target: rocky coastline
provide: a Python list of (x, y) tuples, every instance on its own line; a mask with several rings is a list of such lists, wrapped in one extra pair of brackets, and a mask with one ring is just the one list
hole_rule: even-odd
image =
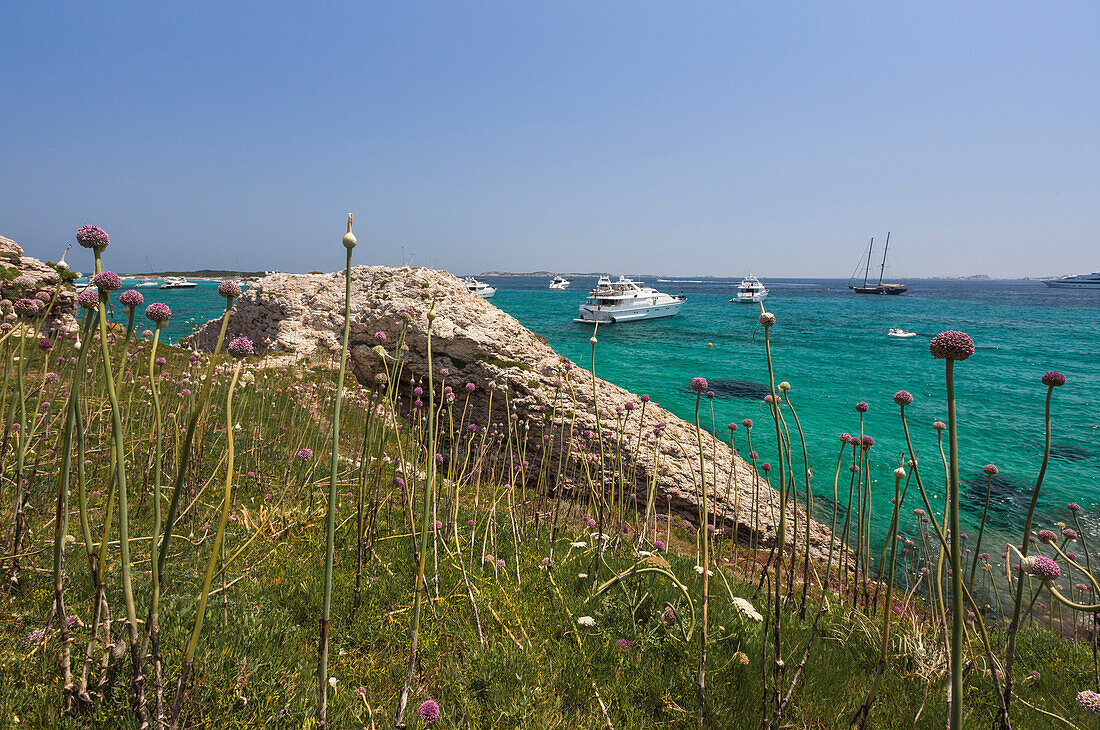
[[(603, 425), (623, 422), (622, 453), (639, 494), (645, 494), (649, 483), (656, 477), (657, 505), (692, 524), (698, 524), (698, 448), (694, 427), (653, 402), (645, 405), (643, 422), (638, 396), (597, 377), (594, 398), (592, 375), (554, 352), (544, 339), (482, 298), (470, 293), (458, 278), (446, 272), (420, 267), (354, 266), (353, 271), (349, 369), (362, 384), (378, 379), (383, 366), (375, 349), (381, 332), (391, 344), (405, 328), (405, 378), (417, 381), (427, 376), (426, 314), (434, 304), (436, 314), (432, 334), (433, 361), (438, 378), (445, 368), (449, 383), (474, 383), (469, 403), (470, 417), (484, 424), (508, 417), (508, 405), (520, 421), (536, 421), (550, 410), (571, 421), (577, 432), (596, 432), (596, 407)], [(275, 362), (333, 360), (338, 356), (343, 322), (344, 275), (342, 271), (329, 274), (271, 274), (254, 283), (235, 303), (229, 322), (229, 333), (250, 337), (259, 352)], [(779, 509), (779, 495), (727, 444), (704, 432), (702, 438), (710, 511), (718, 527), (735, 528), (743, 543), (754, 535), (761, 546), (774, 545)], [(811, 520), (810, 555), (820, 560), (827, 559), (830, 541), (828, 527)], [(213, 349), (219, 324), (212, 320), (180, 343), (201, 350)], [(653, 474), (652, 433), (661, 423), (660, 456)], [(787, 540), (801, 551), (805, 521), (799, 514), (800, 533)], [(508, 388), (508, 399), (498, 397), (489, 412), (493, 388)], [(569, 384), (566, 408), (562, 408), (560, 396), (566, 377)], [(754, 490), (758, 490), (760, 508), (751, 515)], [(532, 447), (529, 458), (536, 464), (543, 452)], [(566, 493), (576, 484), (552, 485)], [(630, 415), (621, 419), (627, 402)], [(788, 513), (788, 525), (797, 518)]]

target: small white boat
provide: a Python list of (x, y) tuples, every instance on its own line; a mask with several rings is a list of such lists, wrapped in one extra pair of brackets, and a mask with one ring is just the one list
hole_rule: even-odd
[(144, 288), (157, 287), (158, 285), (156, 281), (152, 280), (144, 280), (140, 283), (136, 284), (136, 288)]
[(893, 327), (888, 331), (887, 335), (891, 337), (902, 338), (908, 338), (917, 337), (917, 332), (909, 331), (899, 327)]
[(487, 300), (496, 294), (497, 289), (472, 277), (468, 277), (464, 282), (470, 292), (478, 295)]
[(628, 278), (620, 276), (618, 282), (612, 283), (608, 276), (601, 276), (595, 289), (590, 292), (587, 301), (580, 306), (580, 316), (574, 319), (575, 322), (591, 323), (595, 322), (609, 323), (666, 317), (678, 314), (685, 300), (684, 296), (675, 296), (660, 292), (653, 288), (639, 284)]
[(769, 290), (753, 275), (748, 275), (740, 284), (737, 291), (736, 297), (729, 301), (744, 304), (758, 303), (765, 300), (769, 294)]
[(164, 278), (164, 283), (160, 285), (159, 289), (179, 289), (192, 288), (197, 287), (195, 283), (189, 281), (183, 277), (173, 277), (169, 276)]
[(571, 280), (559, 275), (555, 275), (548, 289), (555, 290), (564, 290), (568, 288), (572, 282)]

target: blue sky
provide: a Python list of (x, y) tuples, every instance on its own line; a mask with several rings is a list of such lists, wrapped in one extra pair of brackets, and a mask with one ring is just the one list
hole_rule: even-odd
[[(1100, 269), (1100, 43), (1100, 5), (1095, 3), (589, 2), (310, 3), (4, 3), (0, 17), (0, 231), (40, 257), (55, 259), (82, 223), (101, 224), (112, 236), (108, 265), (124, 272), (171, 268), (340, 269), (344, 216), (355, 211), (358, 263), (437, 265), (459, 272), (531, 269), (632, 271), (690, 274), (847, 277), (870, 237), (893, 232), (890, 272), (896, 277), (959, 274), (1038, 275)], [(83, 250), (72, 263), (87, 269)]]

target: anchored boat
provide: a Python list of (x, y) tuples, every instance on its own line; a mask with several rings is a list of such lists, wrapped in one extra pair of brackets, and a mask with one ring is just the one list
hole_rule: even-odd
[(612, 323), (666, 317), (678, 314), (685, 300), (684, 296), (673, 296), (636, 282), (629, 278), (621, 276), (614, 284), (608, 276), (601, 276), (595, 289), (591, 290), (587, 301), (580, 306), (580, 315), (573, 321), (588, 323)]
[(869, 270), (874, 239), (872, 236), (866, 256), (865, 275), (862, 285), (853, 285), (851, 279), (847, 287), (856, 293), (864, 294), (897, 295), (905, 293), (908, 289), (907, 285), (900, 283), (882, 283), (889, 244), (890, 233), (888, 233), (880, 270), (880, 276), (877, 284), (868, 284)]

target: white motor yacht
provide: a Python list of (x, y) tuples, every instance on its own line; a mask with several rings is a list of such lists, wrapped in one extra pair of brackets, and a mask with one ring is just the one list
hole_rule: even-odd
[(196, 283), (188, 281), (185, 277), (176, 277), (169, 276), (164, 277), (163, 284), (160, 285), (159, 289), (179, 289), (192, 288), (196, 287)]
[(917, 332), (909, 331), (899, 327), (893, 327), (887, 332), (888, 336), (898, 338), (908, 338), (917, 337)]
[(744, 304), (748, 304), (761, 302), (767, 298), (769, 291), (755, 276), (749, 274), (740, 284), (737, 291), (736, 297), (729, 301)]
[(568, 279), (560, 275), (555, 275), (548, 289), (555, 290), (564, 290), (568, 288), (572, 282)]
[(497, 289), (472, 277), (468, 277), (464, 282), (470, 292), (487, 299), (495, 295)]
[(580, 306), (580, 316), (573, 321), (589, 323), (595, 322), (609, 323), (666, 317), (678, 314), (686, 297), (669, 295), (638, 283), (629, 278), (620, 276), (619, 280), (613, 283), (608, 276), (602, 276), (584, 304)]
[(1045, 285), (1054, 288), (1100, 289), (1100, 272), (1089, 274), (1084, 274), (1044, 280)]

